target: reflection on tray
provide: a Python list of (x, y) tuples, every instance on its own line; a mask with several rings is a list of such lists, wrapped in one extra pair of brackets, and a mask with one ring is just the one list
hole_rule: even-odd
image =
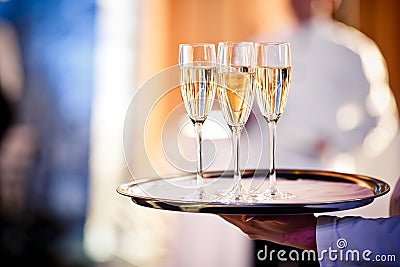
[[(370, 204), (375, 198), (385, 194), (390, 190), (388, 184), (378, 179), (360, 175), (321, 171), (291, 170), (277, 170), (279, 182), (281, 189), (296, 194), (295, 198), (283, 200), (265, 200), (261, 202), (237, 203), (220, 203), (217, 198), (210, 201), (191, 201), (183, 200), (182, 196), (188, 195), (194, 191), (196, 184), (195, 175), (186, 175), (179, 177), (161, 178), (139, 181), (121, 185), (116, 190), (121, 194), (132, 198), (135, 203), (144, 206), (161, 209), (197, 212), (224, 213), (290, 213), (323, 212), (350, 209)], [(206, 189), (209, 194), (222, 197), (232, 185), (233, 180), (230, 172), (215, 172), (206, 174)], [(246, 189), (263, 191), (267, 185), (265, 178), (265, 171), (247, 170), (244, 175), (243, 184)]]

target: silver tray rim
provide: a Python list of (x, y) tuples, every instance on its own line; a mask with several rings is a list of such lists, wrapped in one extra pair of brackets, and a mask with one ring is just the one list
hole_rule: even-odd
[[(382, 180), (365, 175), (323, 170), (293, 169), (276, 169), (277, 179), (297, 180), (300, 175), (302, 179), (336, 182), (344, 182), (356, 184), (369, 189), (374, 195), (362, 198), (356, 198), (349, 200), (304, 203), (231, 203), (227, 204), (219, 202), (206, 202), (186, 201), (178, 199), (165, 199), (133, 194), (130, 192), (130, 188), (151, 182), (155, 182), (167, 179), (193, 179), (197, 173), (186, 173), (162, 177), (144, 178), (119, 185), (116, 190), (120, 194), (131, 198), (134, 203), (140, 206), (164, 210), (183, 212), (220, 214), (249, 214), (253, 215), (288, 214), (320, 213), (347, 210), (365, 206), (372, 203), (374, 199), (387, 194), (390, 190), (389, 184)], [(215, 178), (233, 175), (233, 171), (213, 171), (203, 173), (205, 178)], [(257, 172), (267, 173), (269, 170), (261, 169), (247, 169), (242, 172), (242, 178), (247, 179), (252, 178)]]

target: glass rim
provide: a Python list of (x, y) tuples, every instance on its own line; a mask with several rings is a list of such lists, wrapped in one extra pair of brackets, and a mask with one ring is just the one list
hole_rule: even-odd
[(214, 46), (215, 48), (215, 44), (213, 43), (202, 43), (198, 42), (200, 43), (180, 43), (179, 45), (180, 47), (185, 46), (190, 46), (194, 47), (201, 46)]
[(257, 46), (264, 45), (290, 45), (290, 42), (278, 42), (275, 41), (271, 42), (255, 42), (253, 43)]
[(234, 46), (243, 46), (252, 45), (252, 47), (255, 43), (251, 41), (221, 41), (217, 44), (220, 46), (220, 45), (231, 46), (229, 47)]

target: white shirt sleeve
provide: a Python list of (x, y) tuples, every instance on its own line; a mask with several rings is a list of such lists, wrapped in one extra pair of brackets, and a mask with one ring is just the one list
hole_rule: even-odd
[(342, 218), (330, 216), (320, 216), (318, 218), (316, 235), (319, 261), (322, 267), (339, 266), (337, 267), (352, 266), (400, 266), (400, 216), (396, 216), (388, 218), (368, 219), (360, 217), (346, 217)]

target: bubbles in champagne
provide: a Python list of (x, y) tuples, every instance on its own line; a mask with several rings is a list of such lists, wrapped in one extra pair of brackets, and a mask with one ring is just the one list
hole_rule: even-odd
[(220, 103), (225, 119), (230, 127), (243, 127), (247, 121), (252, 107), (253, 99), (253, 78), (254, 74), (245, 72), (229, 72), (225, 73), (220, 73), (219, 76), (218, 95)]
[(186, 66), (184, 67), (180, 67), (180, 75), (181, 93), (185, 106), (187, 112), (189, 116), (193, 123), (198, 122), (203, 122), (205, 121), (213, 103), (214, 98), (215, 94), (215, 86), (216, 66)]
[(291, 76), (291, 67), (256, 67), (255, 78), (257, 97), (258, 104), (263, 115), (268, 121), (276, 121), (279, 119), (283, 112), (287, 102), (289, 91)]

